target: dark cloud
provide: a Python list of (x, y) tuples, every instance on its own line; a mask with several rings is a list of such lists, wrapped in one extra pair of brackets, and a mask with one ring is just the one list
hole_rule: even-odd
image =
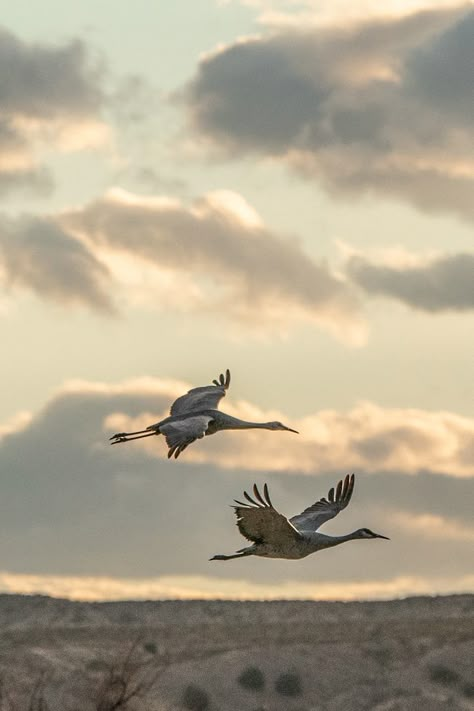
[(12, 192), (28, 192), (32, 191), (36, 194), (49, 194), (53, 186), (53, 181), (51, 175), (46, 168), (41, 167), (33, 168), (17, 168), (3, 172), (0, 170), (0, 194), (6, 195)]
[(74, 140), (80, 144), (77, 138), (82, 127), (98, 121), (104, 98), (100, 69), (89, 62), (85, 45), (77, 40), (63, 45), (50, 45), (25, 42), (4, 28), (0, 28), (0, 65), (2, 69), (2, 79), (0, 83), (0, 189), (4, 192), (18, 186), (43, 189), (49, 186), (50, 180), (36, 163), (35, 148), (37, 139), (46, 140), (50, 143), (67, 137), (68, 132), (75, 134)]
[(61, 46), (24, 42), (5, 29), (0, 28), (0, 65), (9, 69), (3, 72), (0, 90), (0, 101), (1, 111), (7, 115), (42, 118), (49, 120), (56, 116), (90, 116), (98, 111), (103, 100), (103, 92), (100, 87), (98, 70), (91, 68), (88, 64), (86, 50), (84, 44), (77, 40)]
[(373, 261), (361, 255), (354, 255), (347, 262), (346, 271), (350, 278), (369, 294), (378, 295), (396, 299), (415, 309), (431, 312), (448, 311), (464, 311), (474, 308), (474, 255), (467, 253), (463, 254), (448, 255), (426, 260), (411, 265), (399, 266), (393, 264)]
[(84, 244), (62, 230), (50, 219), (25, 217), (15, 221), (4, 219), (0, 221), (0, 272), (3, 276), (4, 285), (9, 289), (21, 288), (30, 290), (44, 298), (62, 304), (79, 303), (101, 311), (112, 311), (112, 303), (107, 292), (111, 280), (107, 269)]
[(427, 44), (415, 49), (407, 61), (407, 74), (410, 79), (409, 89), (415, 94), (421, 96), (432, 104), (434, 110), (441, 110), (450, 116), (452, 121), (456, 119), (460, 127), (465, 126), (471, 131), (473, 123), (472, 111), (473, 107), (472, 71), (474, 59), (474, 49), (472, 39), (474, 35), (474, 12), (472, 11), (463, 16), (460, 21), (449, 27)]
[(350, 29), (318, 28), (297, 32), (288, 30), (228, 46), (203, 60), (196, 76), (182, 93), (194, 129), (224, 148), (239, 155), (244, 151), (280, 157), (308, 177), (319, 181), (330, 191), (341, 193), (379, 192), (408, 200), (422, 209), (448, 211), (472, 219), (473, 167), (469, 157), (474, 140), (474, 123), (472, 107), (472, 73), (474, 45), (471, 40), (474, 14), (466, 8), (425, 11), (401, 18), (368, 21)]
[[(390, 515), (404, 513), (405, 520), (426, 514), (455, 520), (460, 528), (472, 525), (471, 480), (426, 473), (410, 476), (387, 472), (371, 476), (360, 470), (352, 506), (327, 527), (329, 533), (346, 532), (365, 525), (392, 537), (391, 544), (350, 544), (331, 553), (297, 562), (246, 560), (235, 566), (218, 566), (207, 561), (211, 554), (233, 550), (242, 545), (229, 504), (254, 482), (268, 481), (275, 505), (286, 514), (293, 515), (328, 491), (340, 475), (347, 473), (345, 467), (324, 472), (315, 470), (313, 476), (242, 469), (220, 469), (208, 464), (194, 464), (187, 460), (168, 462), (160, 437), (152, 445), (164, 455), (156, 458), (143, 447), (143, 442), (114, 447), (108, 446), (106, 418), (121, 410), (136, 416), (145, 411), (158, 414), (167, 410), (170, 398), (164, 387), (138, 383), (118, 386), (84, 384), (58, 393), (26, 426), (0, 439), (0, 552), (3, 569), (16, 572), (93, 575), (148, 576), (191, 574), (247, 579), (255, 582), (384, 579), (406, 575), (461, 575), (471, 570), (472, 544), (467, 540), (432, 539), (418, 530), (416, 535), (394, 523)], [(209, 439), (226, 438), (225, 433)]]

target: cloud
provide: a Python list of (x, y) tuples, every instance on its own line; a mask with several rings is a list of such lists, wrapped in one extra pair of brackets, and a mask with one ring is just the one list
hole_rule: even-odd
[(351, 0), (217, 0), (218, 5), (225, 5), (234, 3), (258, 9), (260, 13), (258, 19), (264, 25), (274, 27), (299, 27), (311, 25), (331, 25), (365, 20), (369, 17), (390, 17), (406, 15), (423, 9), (449, 7), (459, 7), (460, 0), (384, 0), (383, 4), (376, 0), (358, 0), (356, 4)]
[(315, 180), (333, 194), (348, 196), (374, 193), (401, 199), (429, 212), (449, 212), (473, 220), (474, 164), (470, 156), (474, 139), (470, 69), (474, 62), (472, 36), (474, 17), (471, 4), (455, 8), (429, 9), (402, 16), (365, 21), (353, 26), (310, 27), (299, 31), (285, 28), (264, 36), (238, 41), (203, 58), (197, 74), (181, 93), (194, 131), (232, 155), (252, 153), (279, 158), (308, 179)]
[(141, 197), (116, 190), (82, 208), (57, 216), (62, 228), (79, 237), (108, 264), (118, 268), (117, 278), (129, 282), (129, 288), (139, 291), (146, 282), (155, 284), (150, 290), (149, 301), (172, 308), (220, 315), (224, 321), (242, 324), (263, 332), (276, 328), (285, 330), (295, 321), (309, 321), (327, 328), (346, 341), (361, 343), (365, 336), (365, 328), (359, 313), (359, 303), (354, 288), (322, 262), (316, 261), (305, 254), (299, 243), (266, 228), (253, 208), (239, 195), (230, 191), (218, 191), (199, 198), (189, 207), (170, 197)]
[(108, 294), (111, 278), (107, 269), (84, 244), (65, 232), (51, 219), (35, 217), (25, 217), (15, 220), (0, 219), (0, 281), (7, 290), (27, 289), (45, 299), (62, 304), (81, 304), (100, 311), (113, 312), (113, 306)]
[(267, 228), (254, 208), (239, 193), (223, 190), (205, 194), (188, 205), (171, 196), (140, 196), (115, 188), (102, 197), (81, 207), (44, 217), (24, 216), (15, 220), (0, 217), (0, 280), (9, 288), (26, 288), (44, 298), (66, 305), (78, 303), (103, 313), (121, 311), (131, 306), (216, 317), (230, 329), (238, 327), (254, 334), (287, 333), (295, 324), (306, 323), (324, 328), (349, 345), (361, 345), (367, 339), (367, 326), (363, 317), (359, 287), (369, 294), (395, 298), (414, 308), (430, 312), (469, 310), (474, 305), (473, 280), (474, 256), (470, 254), (417, 256), (402, 250), (382, 251), (379, 256), (366, 255), (341, 244), (345, 262), (340, 271), (306, 254), (298, 241)]
[[(112, 447), (108, 443), (110, 421), (122, 413), (150, 422), (168, 412), (170, 401), (187, 387), (186, 383), (145, 378), (117, 384), (76, 382), (59, 389), (39, 411), (11, 419), (0, 430), (0, 518), (2, 522), (0, 549), (1, 568), (13, 576), (28, 574), (36, 576), (33, 582), (11, 582), (24, 591), (38, 589), (42, 576), (141, 579), (142, 593), (161, 594), (143, 578), (158, 578), (164, 594), (206, 594), (204, 583), (189, 585), (189, 578), (209, 578), (208, 594), (259, 595), (255, 585), (268, 586), (269, 595), (287, 580), (287, 596), (298, 593), (298, 583), (307, 585), (303, 595), (340, 595), (343, 585), (357, 596), (375, 595), (373, 583), (379, 581), (379, 593), (392, 578), (445, 580), (447, 584), (471, 573), (472, 543), (467, 539), (438, 538), (433, 548), (433, 539), (406, 528), (406, 517), (436, 516), (448, 519), (460, 529), (471, 525), (471, 479), (425, 472), (412, 476), (378, 467), (380, 442), (366, 442), (365, 461), (373, 451), (376, 473), (371, 476), (358, 458), (356, 448), (346, 449), (343, 462), (334, 457), (330, 468), (321, 446), (312, 449), (312, 468), (303, 476), (299, 472), (300, 461), (309, 466), (308, 441), (291, 434), (264, 432), (258, 442), (247, 432), (239, 433), (239, 442), (233, 445), (231, 433), (218, 434), (189, 448), (179, 461), (167, 461), (165, 443), (156, 437), (150, 450), (143, 441)], [(351, 506), (327, 526), (328, 533), (344, 533), (364, 525), (391, 537), (391, 542), (354, 542), (314, 558), (303, 561), (238, 561), (238, 567), (222, 566), (207, 562), (212, 554), (234, 550), (243, 546), (229, 504), (254, 482), (268, 481), (273, 501), (284, 514), (293, 515), (324, 494), (347, 471), (357, 471), (357, 486)], [(70, 583), (68, 592), (59, 585), (42, 590), (55, 594), (119, 596), (140, 595), (139, 588), (92, 580)], [(345, 424), (345, 416), (331, 417), (325, 437), (326, 452), (333, 448), (340, 452), (339, 437), (352, 424), (354, 441), (368, 432), (361, 417)], [(458, 435), (443, 431), (438, 421), (438, 433), (418, 444), (439, 453), (444, 435), (446, 450)], [(247, 454), (231, 469), (218, 463), (227, 447), (234, 458), (237, 446)], [(267, 455), (265, 470), (253, 466), (261, 446)], [(279, 460), (289, 446), (292, 455), (289, 467), (281, 472)], [(329, 581), (340, 586), (332, 591), (319, 585)], [(417, 591), (408, 582), (400, 593)], [(386, 595), (398, 595), (396, 586), (388, 588)], [(318, 437), (307, 425), (306, 437)], [(401, 447), (391, 461), (402, 460)], [(205, 455), (206, 462), (196, 461), (194, 454)], [(409, 436), (401, 434), (400, 439), (410, 446)], [(406, 427), (411, 432), (414, 414)], [(269, 453), (268, 446), (272, 441), (276, 447)]]
[(352, 253), (346, 264), (346, 274), (369, 295), (378, 295), (399, 300), (412, 308), (433, 313), (444, 311), (466, 311), (474, 308), (474, 254), (468, 253), (439, 255), (428, 257), (417, 257), (408, 253), (400, 254), (387, 253), (379, 260), (373, 260), (359, 253)]
[(268, 229), (252, 206), (239, 194), (224, 190), (209, 193), (197, 199), (189, 206), (170, 196), (141, 197), (115, 188), (101, 198), (80, 208), (40, 217), (25, 215), (17, 219), (0, 218), (0, 281), (10, 288), (26, 288), (44, 298), (66, 305), (77, 303), (102, 312), (122, 311), (131, 306), (186, 313), (193, 312), (216, 319), (233, 329), (238, 327), (254, 334), (285, 333), (296, 323), (305, 322), (325, 328), (346, 343), (360, 346), (366, 339), (366, 324), (362, 317), (357, 288), (323, 262), (306, 255), (298, 241)]
[(403, 528), (409, 532), (429, 539), (474, 542), (474, 526), (466, 525), (448, 517), (430, 514), (422, 514), (416, 515), (403, 512), (398, 512), (391, 517), (392, 521), (398, 526)]
[(0, 94), (0, 189), (3, 193), (12, 188), (25, 187), (45, 190), (50, 186), (50, 179), (39, 163), (38, 156), (43, 146), (52, 144), (61, 150), (75, 150), (103, 142), (107, 131), (99, 116), (104, 100), (100, 71), (89, 63), (85, 45), (78, 41), (72, 41), (62, 46), (25, 42), (4, 28), (0, 28), (0, 65), (9, 69), (3, 73)]

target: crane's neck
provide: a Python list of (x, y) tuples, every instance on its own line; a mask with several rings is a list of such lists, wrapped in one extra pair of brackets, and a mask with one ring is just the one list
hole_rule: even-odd
[(312, 537), (314, 541), (318, 546), (318, 549), (333, 547), (348, 541), (358, 539), (357, 532), (354, 532), (347, 534), (339, 536), (332, 536), (320, 533), (319, 531), (313, 533)]
[(226, 421), (223, 428), (228, 429), (272, 429), (271, 422), (264, 423), (260, 423), (242, 420), (226, 415)]

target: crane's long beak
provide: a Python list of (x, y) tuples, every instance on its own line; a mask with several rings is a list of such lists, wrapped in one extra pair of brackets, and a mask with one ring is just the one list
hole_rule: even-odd
[(284, 426), (285, 428), (285, 430), (295, 433), (299, 434), (299, 432), (297, 430)]
[(390, 538), (380, 534), (376, 534), (376, 537), (379, 538), (387, 540), (391, 540)]

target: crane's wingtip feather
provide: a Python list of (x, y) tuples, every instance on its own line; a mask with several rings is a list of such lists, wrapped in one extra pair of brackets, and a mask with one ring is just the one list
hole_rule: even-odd
[(253, 499), (251, 497), (246, 490), (245, 492), (244, 490), (243, 494), (246, 499), (250, 502), (253, 503)]
[(269, 493), (268, 486), (266, 482), (264, 485), (264, 496), (268, 505), (273, 508), (273, 505), (270, 498)]
[(237, 505), (237, 506), (230, 505), (233, 506), (234, 508), (243, 507), (247, 509), (250, 508), (249, 504), (238, 500), (234, 500)]
[(255, 497), (258, 501), (258, 502), (264, 506), (266, 506), (266, 503), (264, 499), (260, 493), (256, 484), (257, 483), (254, 483), (253, 488), (253, 490)]

